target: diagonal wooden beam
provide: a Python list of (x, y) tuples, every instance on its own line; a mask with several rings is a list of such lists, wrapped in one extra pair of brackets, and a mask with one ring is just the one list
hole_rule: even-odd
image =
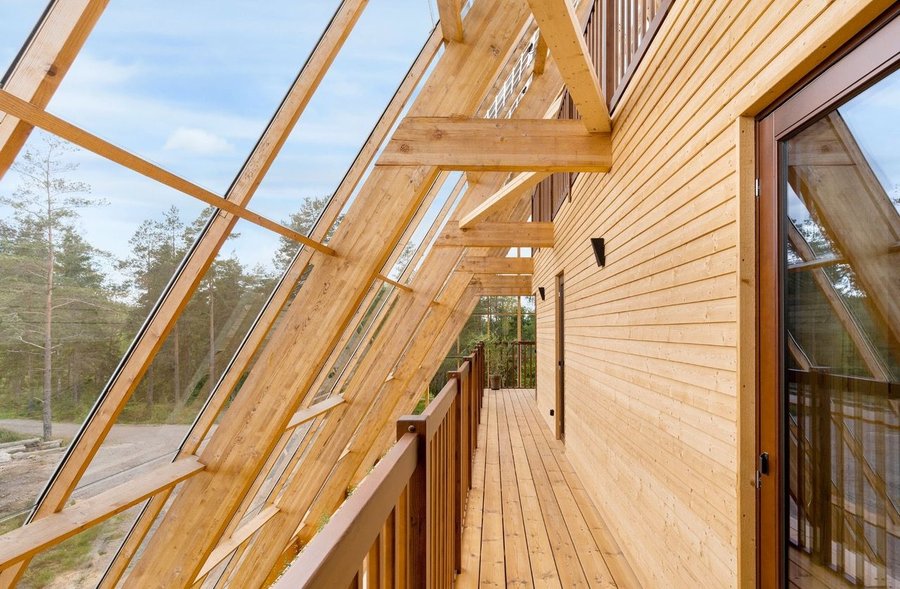
[(210, 554), (197, 577), (198, 580), (206, 576), (218, 565), (271, 520), (279, 512), (278, 508), (270, 504), (261, 510), (259, 514), (235, 530), (233, 534), (218, 545)]
[(22, 561), (51, 546), (56, 545), (84, 530), (121, 512), (168, 488), (172, 487), (203, 470), (205, 466), (195, 457), (187, 457), (157, 468), (132, 480), (87, 499), (80, 501), (58, 513), (31, 523), (0, 536), (0, 570)]
[(339, 394), (303, 409), (298, 410), (291, 419), (285, 430), (291, 430), (329, 411), (335, 407), (345, 402), (344, 397)]
[(468, 255), (462, 260), (457, 268), (457, 272), (469, 272), (475, 274), (532, 274), (534, 266), (533, 262), (533, 258), (520, 258), (489, 256), (476, 256)]
[(166, 170), (22, 100), (0, 88), (0, 110), (16, 117), (96, 154), (142, 175), (224, 211), (329, 255), (335, 255), (332, 249), (280, 224), (236, 204)]
[(435, 247), (554, 247), (553, 223), (547, 222), (497, 222), (495, 223), (482, 223), (471, 229), (448, 228), (435, 242)]
[(552, 56), (560, 71), (586, 128), (592, 132), (609, 132), (611, 128), (610, 114), (601, 87), (598, 77), (574, 9), (569, 0), (528, 0), (535, 18)]
[(470, 284), (480, 296), (527, 296), (533, 293), (531, 276), (495, 275), (474, 275)]
[(447, 41), (462, 42), (464, 38), (461, 7), (460, 0), (437, 0), (437, 4), (443, 38)]
[(494, 194), (460, 220), (459, 227), (463, 229), (471, 228), (475, 224), (484, 220), (496, 212), (504, 209), (511, 203), (522, 198), (531, 192), (533, 188), (550, 174), (542, 172), (525, 172), (516, 176)]
[(434, 165), (441, 169), (470, 171), (609, 172), (612, 158), (609, 133), (589, 133), (578, 120), (516, 119), (489, 119), (426, 117), (407, 117), (398, 127), (392, 140), (378, 160), (378, 166)]
[[(21, 55), (13, 65), (7, 78), (0, 83), (5, 90), (41, 109), (46, 107), (108, 3), (108, 0), (55, 0), (49, 7)], [(0, 118), (0, 180), (18, 156), (32, 129), (32, 125), (8, 113)]]

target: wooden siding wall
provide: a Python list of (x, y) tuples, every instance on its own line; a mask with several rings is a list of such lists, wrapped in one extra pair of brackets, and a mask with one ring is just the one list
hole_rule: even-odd
[[(717, 0), (708, 2), (676, 1), (617, 108), (613, 134), (614, 167), (610, 174), (578, 174), (571, 201), (563, 204), (556, 218), (556, 247), (537, 252), (534, 287), (544, 286), (547, 300), (537, 299), (538, 408), (550, 427), (554, 395), (554, 276), (563, 269), (566, 283), (566, 451), (645, 587), (729, 587), (754, 585), (752, 559), (740, 554), (739, 545), (752, 550), (753, 518), (740, 518), (738, 485), (745, 485), (750, 450), (738, 450), (737, 419), (753, 403), (738, 397), (738, 246), (738, 199), (753, 198), (739, 178), (738, 143), (739, 116), (754, 116), (892, 3), (884, 0)], [(597, 268), (588, 238), (606, 237), (607, 267)], [(742, 324), (740, 339), (754, 335)]]

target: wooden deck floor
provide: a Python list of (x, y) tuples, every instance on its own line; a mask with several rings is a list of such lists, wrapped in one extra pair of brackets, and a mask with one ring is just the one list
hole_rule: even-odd
[(472, 490), (469, 497), (462, 543), (463, 570), (457, 578), (456, 587), (614, 587), (627, 588), (638, 587), (637, 581), (565, 456), (564, 446), (557, 441), (536, 412), (533, 390), (486, 391), (479, 447), (476, 453)]

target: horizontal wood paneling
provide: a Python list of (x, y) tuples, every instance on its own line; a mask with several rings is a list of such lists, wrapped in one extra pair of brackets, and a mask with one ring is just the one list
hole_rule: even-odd
[[(767, 104), (890, 3), (885, 1), (720, 0), (709, 2), (676, 2), (618, 106), (612, 134), (613, 168), (609, 174), (578, 174), (570, 202), (564, 203), (555, 219), (555, 248), (536, 252), (534, 287), (545, 286), (546, 300), (537, 299), (537, 407), (550, 429), (555, 387), (555, 321), (554, 276), (564, 270), (566, 285), (566, 452), (645, 587), (730, 587), (738, 585), (738, 492), (737, 488), (738, 342), (737, 272), (739, 263), (737, 118)], [(607, 265), (598, 269), (588, 239), (605, 237)]]

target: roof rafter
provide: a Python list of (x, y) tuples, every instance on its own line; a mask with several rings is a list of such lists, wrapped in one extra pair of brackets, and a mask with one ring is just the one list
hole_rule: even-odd
[(516, 258), (493, 256), (475, 256), (470, 254), (464, 257), (457, 268), (457, 272), (469, 272), (475, 274), (533, 274), (534, 264), (533, 258), (525, 257)]

